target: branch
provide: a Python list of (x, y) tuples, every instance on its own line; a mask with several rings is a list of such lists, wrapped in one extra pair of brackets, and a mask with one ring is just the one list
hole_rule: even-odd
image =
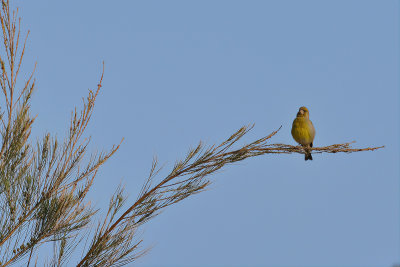
[[(352, 148), (350, 145), (356, 143), (356, 141), (352, 141), (352, 142), (340, 144), (335, 144), (327, 146), (322, 147), (318, 147), (308, 148), (311, 152), (316, 154), (319, 153), (337, 153), (341, 152), (345, 153), (349, 153), (365, 151), (372, 151), (386, 147), (384, 146), (375, 147), (359, 148)], [(284, 144), (270, 144), (255, 150), (251, 151), (251, 155), (253, 156), (272, 153), (289, 154), (294, 153), (305, 154), (305, 149), (301, 146), (296, 146)]]
[[(116, 244), (134, 244), (126, 247), (122, 250), (133, 252), (142, 241), (132, 242), (135, 233), (139, 227), (159, 214), (163, 209), (205, 189), (211, 182), (206, 178), (226, 165), (241, 161), (247, 158), (268, 154), (285, 154), (296, 153), (305, 154), (304, 147), (281, 144), (268, 144), (269, 139), (279, 132), (280, 128), (267, 136), (261, 138), (238, 149), (233, 150), (232, 146), (247, 133), (252, 129), (254, 125), (243, 127), (218, 146), (214, 145), (207, 148), (200, 142), (196, 148), (190, 150), (185, 159), (176, 163), (169, 175), (153, 186), (152, 183), (159, 170), (157, 166), (157, 160), (154, 160), (149, 176), (145, 182), (135, 203), (125, 210), (118, 218), (114, 219), (117, 208), (110, 219), (103, 222), (99, 227), (86, 254), (77, 266), (109, 266), (118, 265), (121, 261), (128, 262), (135, 260), (140, 254), (133, 256), (121, 252)], [(343, 152), (348, 153), (362, 151), (372, 151), (383, 147), (352, 149), (349, 142), (344, 144), (337, 144), (325, 147), (312, 148), (313, 153), (332, 153)], [(126, 235), (127, 228), (131, 231), (133, 235)], [(119, 210), (123, 205), (118, 205)]]

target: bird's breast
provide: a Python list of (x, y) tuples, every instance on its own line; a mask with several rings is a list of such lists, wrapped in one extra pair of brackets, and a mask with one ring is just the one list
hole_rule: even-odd
[(312, 143), (314, 138), (315, 132), (315, 130), (311, 122), (305, 118), (296, 118), (293, 123), (291, 132), (293, 137), (295, 141), (302, 145), (308, 145)]

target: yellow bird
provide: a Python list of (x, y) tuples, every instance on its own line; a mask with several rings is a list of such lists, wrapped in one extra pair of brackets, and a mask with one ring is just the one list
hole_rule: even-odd
[(292, 127), (291, 133), (295, 141), (301, 145), (305, 148), (305, 160), (313, 160), (311, 153), (309, 149), (313, 146), (313, 142), (315, 135), (315, 129), (312, 123), (309, 118), (309, 110), (305, 107), (300, 107), (297, 116), (293, 122)]

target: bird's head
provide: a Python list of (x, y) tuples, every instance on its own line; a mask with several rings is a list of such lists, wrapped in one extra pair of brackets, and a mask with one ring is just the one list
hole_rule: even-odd
[(297, 117), (304, 117), (309, 118), (309, 112), (307, 108), (303, 106), (304, 107), (300, 107), (298, 113), (297, 112)]

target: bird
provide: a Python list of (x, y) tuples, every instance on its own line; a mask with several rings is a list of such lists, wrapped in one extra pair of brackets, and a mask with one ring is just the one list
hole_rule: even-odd
[(313, 143), (316, 132), (312, 122), (309, 118), (309, 111), (305, 106), (300, 107), (296, 117), (293, 122), (291, 132), (292, 136), (294, 140), (305, 148), (305, 161), (309, 160), (313, 160), (311, 153), (309, 148), (313, 147)]

